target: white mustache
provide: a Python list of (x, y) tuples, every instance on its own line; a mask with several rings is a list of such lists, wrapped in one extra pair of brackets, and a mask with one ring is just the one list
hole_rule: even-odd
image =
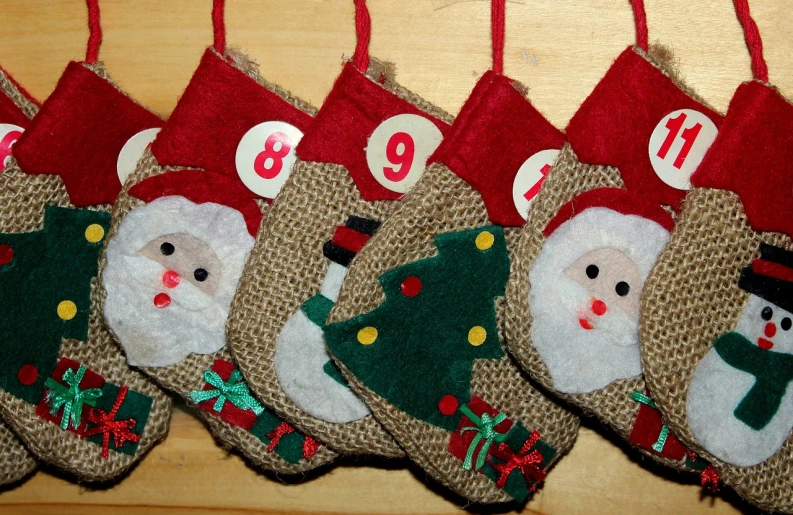
[(162, 281), (163, 274), (168, 270), (158, 263), (145, 257), (124, 255), (123, 260), (124, 268), (131, 279), (150, 292), (152, 299), (159, 293), (166, 293), (173, 303), (189, 311), (200, 311), (215, 305), (214, 299), (186, 280), (182, 280), (175, 288), (166, 288)]

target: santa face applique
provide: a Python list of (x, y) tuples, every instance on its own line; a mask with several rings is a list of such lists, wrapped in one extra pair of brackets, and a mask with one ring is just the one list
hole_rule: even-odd
[(737, 285), (750, 293), (733, 332), (719, 336), (713, 343), (713, 347), (697, 365), (687, 392), (687, 409), (688, 423), (695, 438), (709, 452), (723, 461), (740, 466), (756, 465), (771, 457), (783, 444), (793, 426), (793, 393), (789, 387), (793, 377), (793, 270), (793, 253), (777, 247), (761, 245), (761, 258), (753, 262), (752, 267), (744, 269)]
[(130, 365), (155, 367), (176, 364), (192, 353), (210, 354), (219, 350), (225, 345), (225, 323), (233, 296), (245, 262), (254, 242), (241, 213), (231, 207), (209, 202), (197, 204), (180, 196), (169, 196), (156, 199), (130, 212), (119, 227), (117, 236), (108, 243), (106, 268), (103, 277), (106, 294), (105, 315), (108, 323), (123, 346)]
[(567, 394), (581, 394), (600, 389), (615, 381), (641, 375), (641, 367), (638, 329), (640, 296), (643, 285), (655, 261), (669, 238), (669, 231), (655, 221), (638, 215), (626, 214), (604, 207), (591, 207), (580, 212), (553, 228), (530, 271), (531, 288), (528, 301), (533, 319), (531, 334), (532, 342), (548, 369), (555, 389)]

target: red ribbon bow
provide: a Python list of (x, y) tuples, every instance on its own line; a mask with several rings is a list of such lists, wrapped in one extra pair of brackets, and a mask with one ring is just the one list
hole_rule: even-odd
[(279, 445), (281, 438), (285, 435), (293, 432), (294, 428), (287, 423), (288, 422), (283, 421), (270, 433), (265, 436), (271, 440), (271, 441), (267, 448), (267, 452), (271, 453), (275, 451), (276, 447)]
[(314, 456), (318, 450), (320, 444), (315, 440), (309, 436), (305, 436), (302, 447), (302, 451), (304, 459), (308, 460)]
[[(539, 449), (529, 452), (530, 449), (536, 444), (540, 437), (538, 431), (533, 431), (518, 453), (513, 453), (505, 443), (501, 443), (498, 448), (499, 452), (508, 454), (509, 456), (506, 463), (501, 464), (490, 462), (491, 467), (499, 473), (499, 478), (496, 483), (496, 486), (503, 489), (509, 476), (513, 470), (519, 470), (528, 482), (534, 481), (535, 484), (543, 481), (546, 475), (546, 471), (538, 465), (545, 459)], [(530, 484), (530, 490), (534, 491), (536, 487)]]
[(115, 417), (123, 402), (128, 391), (127, 386), (121, 386), (118, 395), (110, 412), (106, 413), (100, 409), (96, 408), (90, 408), (88, 415), (88, 421), (96, 426), (84, 432), (81, 438), (85, 438), (102, 433), (102, 459), (108, 459), (109, 455), (109, 445), (110, 437), (112, 434), (116, 449), (121, 447), (127, 442), (137, 443), (140, 439), (140, 435), (135, 434), (130, 431), (136, 426), (136, 421), (132, 418), (124, 420), (115, 420)]
[(720, 477), (718, 473), (712, 465), (708, 465), (704, 471), (701, 474), (700, 478), (702, 487), (710, 490), (714, 495), (717, 491), (720, 480)]

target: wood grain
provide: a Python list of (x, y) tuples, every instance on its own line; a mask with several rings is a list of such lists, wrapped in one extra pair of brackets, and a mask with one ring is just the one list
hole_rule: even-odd
[[(296, 485), (258, 474), (217, 447), (200, 422), (180, 408), (175, 411), (170, 435), (122, 483), (107, 489), (87, 489), (42, 471), (25, 483), (0, 494), (1, 513), (120, 514), (378, 513), (457, 513), (461, 505), (406, 462), (349, 461)], [(632, 14), (626, 0), (509, 0), (507, 10), (506, 73), (528, 85), (532, 101), (556, 126), (563, 127), (620, 51), (634, 40)], [(490, 64), (489, 7), (488, 0), (369, 0), (373, 23), (372, 55), (397, 63), (399, 82), (451, 112), (457, 112), (476, 80)], [(692, 477), (681, 479), (643, 462), (617, 442), (600, 434), (597, 423), (587, 422), (573, 451), (551, 472), (544, 487), (525, 508), (527, 513), (699, 513), (726, 514), (748, 509), (731, 492), (705, 497)], [(101, 0), (105, 40), (100, 54), (114, 78), (134, 97), (164, 116), (170, 113), (205, 48), (211, 41), (210, 0)], [(228, 41), (260, 61), (264, 76), (319, 106), (339, 71), (342, 56), (349, 57), (355, 44), (352, 2), (337, 0), (294, 0), (290, 2), (235, 0), (227, 8)], [(729, 0), (646, 0), (651, 39), (673, 47), (686, 81), (719, 110), (724, 111), (736, 86), (751, 77), (743, 36)], [(0, 63), (39, 98), (46, 98), (69, 60), (83, 58), (87, 33), (83, 0), (3, 0)], [(793, 94), (793, 44), (788, 31), (793, 24), (793, 0), (752, 0), (752, 9), (762, 34), (772, 82), (788, 95)]]

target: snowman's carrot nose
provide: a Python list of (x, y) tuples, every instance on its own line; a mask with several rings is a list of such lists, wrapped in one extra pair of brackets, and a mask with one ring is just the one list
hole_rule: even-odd
[(766, 337), (771, 338), (775, 336), (776, 332), (776, 325), (772, 322), (770, 322), (766, 324), (764, 331)]

